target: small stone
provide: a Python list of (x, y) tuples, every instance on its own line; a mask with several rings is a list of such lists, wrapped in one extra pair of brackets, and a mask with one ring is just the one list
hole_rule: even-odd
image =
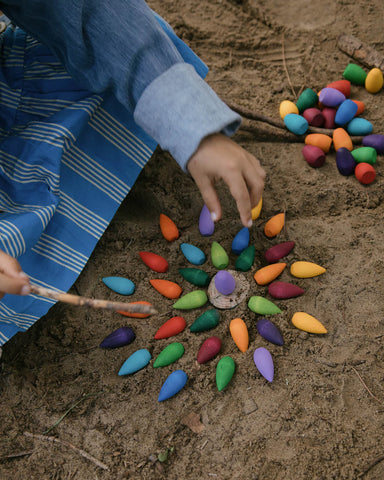
[(244, 403), (243, 408), (243, 413), (246, 415), (248, 415), (258, 410), (258, 408), (256, 404), (252, 398), (247, 398)]

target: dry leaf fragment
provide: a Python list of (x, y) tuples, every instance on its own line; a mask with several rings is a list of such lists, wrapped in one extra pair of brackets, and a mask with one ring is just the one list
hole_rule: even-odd
[(205, 428), (204, 423), (203, 425), (200, 421), (200, 415), (197, 414), (193, 412), (190, 412), (189, 414), (182, 418), (181, 422), (182, 424), (187, 426), (195, 433), (201, 433)]

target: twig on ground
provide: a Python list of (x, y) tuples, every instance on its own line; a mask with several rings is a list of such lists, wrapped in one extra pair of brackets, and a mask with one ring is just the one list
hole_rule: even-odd
[(158, 313), (156, 309), (150, 305), (134, 303), (116, 302), (106, 300), (94, 299), (60, 292), (41, 287), (35, 285), (31, 285), (31, 293), (66, 303), (79, 306), (85, 306), (95, 308), (101, 308), (116, 311), (122, 311), (131, 313), (148, 314), (150, 315)]
[(337, 44), (339, 49), (366, 67), (370, 68), (370, 69), (375, 67), (384, 70), (384, 55), (378, 51), (374, 48), (364, 43), (357, 38), (351, 35), (343, 34), (338, 37)]
[(34, 452), (32, 451), (28, 451), (26, 452), (21, 452), (13, 454), (11, 454), (0, 457), (0, 461), (16, 458), (17, 458), (30, 455)]
[(99, 392), (95, 393), (91, 393), (87, 394), (70, 407), (53, 425), (43, 432), (43, 434), (47, 434), (48, 433), (58, 425), (72, 410), (87, 398), (91, 396), (95, 396), (100, 394), (103, 392)]
[(361, 478), (365, 476), (371, 469), (379, 463), (384, 460), (384, 455), (381, 456), (376, 458), (364, 471), (359, 474), (357, 478)]
[(283, 65), (285, 72), (287, 76), (288, 82), (290, 86), (292, 92), (295, 99), (297, 99), (297, 95), (292, 84), (287, 67), (286, 63), (285, 54), (285, 50), (284, 31), (282, 34), (282, 53)]
[(68, 442), (59, 439), (55, 437), (47, 436), (39, 434), (35, 434), (28, 432), (24, 432), (24, 435), (30, 438), (32, 438), (51, 442), (66, 446), (72, 449), (80, 455), (93, 463), (100, 468), (104, 470), (109, 470), (108, 466), (91, 455), (84, 450), (80, 449)]
[(360, 381), (365, 388), (368, 392), (372, 398), (373, 398), (382, 405), (383, 403), (380, 399), (375, 396), (367, 386), (358, 372), (352, 365), (351, 367), (358, 377)]

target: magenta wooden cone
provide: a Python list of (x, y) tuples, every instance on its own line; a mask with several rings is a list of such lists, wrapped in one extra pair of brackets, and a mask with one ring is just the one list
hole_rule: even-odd
[(319, 147), (312, 145), (305, 145), (302, 150), (302, 153), (305, 159), (310, 166), (314, 168), (319, 168), (323, 166), (325, 162), (325, 154), (323, 150), (322, 151)]
[(304, 111), (302, 115), (307, 121), (309, 125), (317, 127), (321, 127), (324, 124), (325, 120), (322, 111), (317, 108), (313, 107), (305, 110)]
[(279, 261), (279, 260), (289, 254), (290, 252), (293, 248), (296, 242), (292, 241), (286, 241), (288, 242), (283, 242), (278, 244), (271, 247), (266, 251), (264, 255), (266, 259), (269, 263), (275, 263)]
[(271, 296), (276, 299), (287, 299), (297, 297), (305, 293), (305, 290), (298, 286), (294, 284), (283, 282), (277, 281), (271, 283), (268, 287), (268, 291)]

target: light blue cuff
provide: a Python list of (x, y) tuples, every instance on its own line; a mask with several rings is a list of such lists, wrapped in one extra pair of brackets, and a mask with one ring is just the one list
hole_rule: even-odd
[(241, 124), (241, 117), (230, 109), (217, 95), (212, 89), (196, 72), (193, 66), (186, 63), (177, 63), (154, 80), (144, 91), (138, 101), (134, 113), (135, 122), (145, 130), (160, 146), (164, 150), (169, 151), (173, 157), (184, 171), (187, 171), (187, 163), (198, 147), (203, 138), (214, 133), (222, 133), (228, 136), (234, 134)]

